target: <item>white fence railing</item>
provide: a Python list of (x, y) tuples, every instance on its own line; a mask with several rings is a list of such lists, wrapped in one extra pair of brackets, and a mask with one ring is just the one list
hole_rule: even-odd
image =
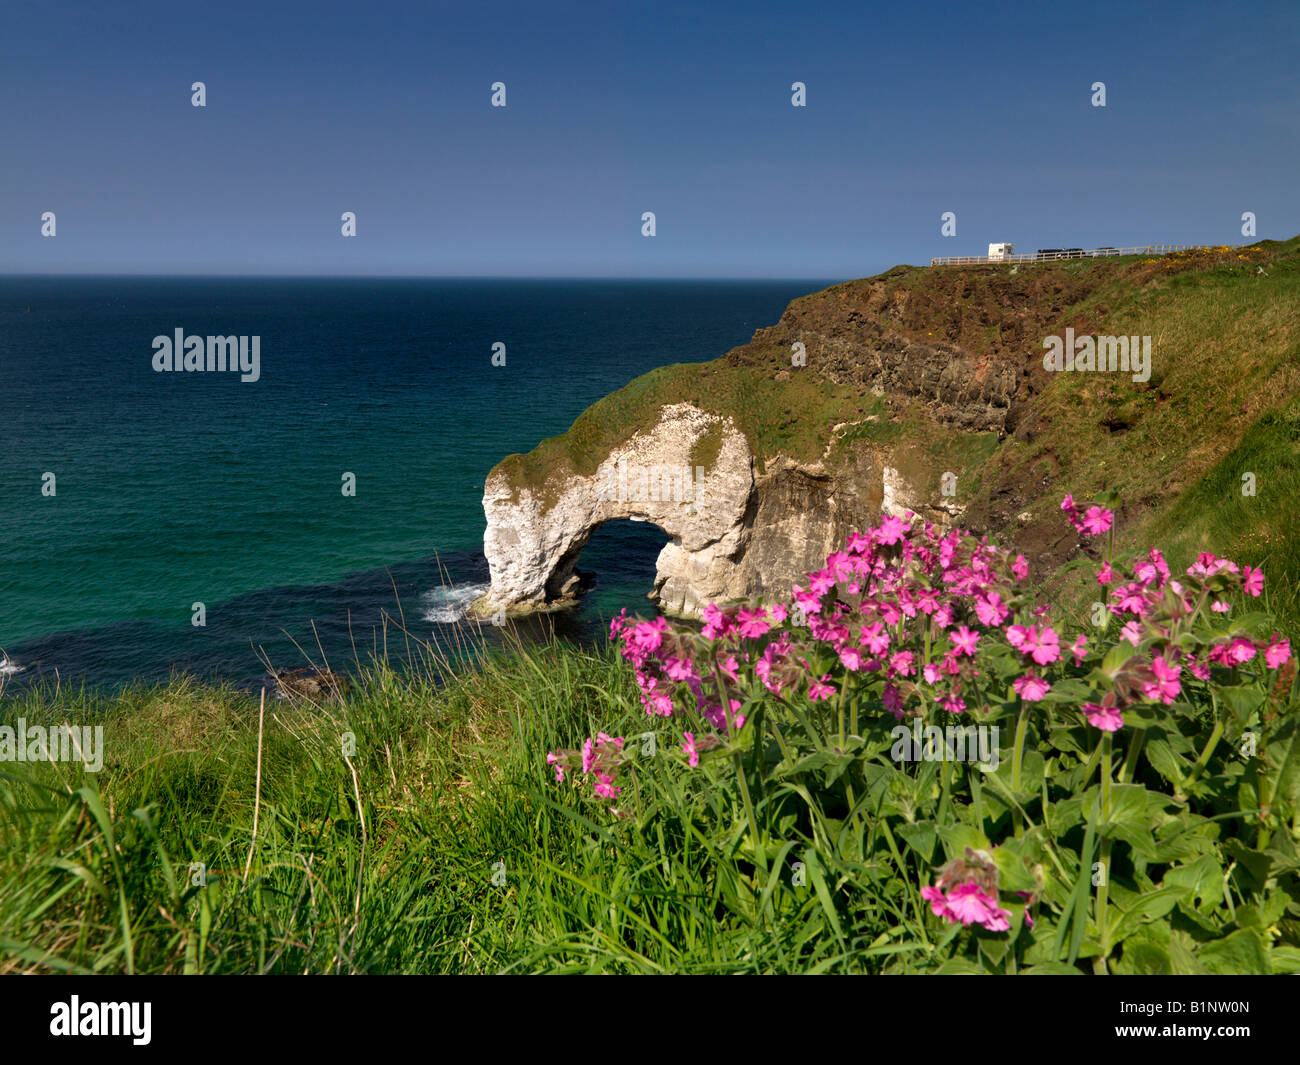
[(1010, 263), (1048, 262), (1057, 260), (1121, 256), (1128, 255), (1159, 255), (1209, 247), (1202, 245), (1149, 245), (1120, 248), (1046, 250), (1034, 253), (1012, 254), (994, 260), (986, 256), (956, 256), (936, 257), (931, 259), (930, 266), (959, 265), (998, 265)]

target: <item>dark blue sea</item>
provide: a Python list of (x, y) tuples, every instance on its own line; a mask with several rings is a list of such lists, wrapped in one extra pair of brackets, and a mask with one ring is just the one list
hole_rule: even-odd
[[(485, 474), (502, 458), (567, 429), (587, 406), (656, 366), (713, 359), (778, 319), (790, 299), (823, 286), (815, 282), (49, 278), (0, 278), (0, 669), (9, 688), (43, 679), (110, 687), (166, 679), (177, 671), (254, 688), (274, 669), (322, 663), (345, 670), (380, 646), (385, 615), (403, 620), (412, 634), (452, 644), (466, 603), (487, 586), (481, 499)], [(595, 587), (576, 610), (552, 618), (562, 637), (593, 640), (622, 605), (644, 613), (664, 533), (643, 524), (613, 521), (593, 536), (580, 565), (596, 575)], [(155, 372), (153, 339), (183, 334), (260, 337), (258, 381), (244, 382), (238, 373)], [(401, 660), (400, 633), (389, 627), (389, 656)], [(505, 367), (491, 365), (496, 343), (505, 344)], [(345, 473), (355, 477), (355, 496), (341, 491)], [(196, 603), (203, 603), (205, 625), (193, 625)]]

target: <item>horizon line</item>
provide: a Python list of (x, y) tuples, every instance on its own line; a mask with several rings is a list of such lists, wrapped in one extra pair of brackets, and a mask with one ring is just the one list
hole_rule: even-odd
[[(578, 275), (516, 274), (326, 274), (270, 273), (104, 272), (17, 273), (0, 271), (0, 280), (86, 278), (107, 279), (224, 279), (259, 280), (273, 279), (296, 280), (431, 280), (464, 281), (478, 280), (511, 281), (765, 281), (777, 282), (798, 281), (833, 281), (839, 275), (765, 275), (761, 276), (731, 275)], [(857, 277), (844, 277), (839, 280), (855, 280)], [(862, 273), (863, 278), (876, 275)]]

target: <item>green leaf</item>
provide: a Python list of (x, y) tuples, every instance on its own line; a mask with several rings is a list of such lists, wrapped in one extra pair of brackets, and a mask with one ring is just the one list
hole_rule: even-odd
[(1127, 661), (1134, 656), (1133, 648), (1121, 641), (1110, 648), (1104, 657), (1100, 667), (1101, 672), (1105, 674), (1107, 681), (1115, 676)]
[(937, 835), (934, 823), (930, 821), (917, 822), (900, 824), (897, 828), (897, 834), (904, 839), (908, 846), (918, 854), (925, 863), (933, 865), (934, 851), (937, 840)]
[(1047, 813), (1047, 826), (1052, 835), (1058, 838), (1062, 836), (1070, 829), (1083, 822), (1083, 799), (1078, 797), (1072, 797), (1053, 804)]
[(1221, 902), (1223, 895), (1223, 871), (1218, 860), (1213, 855), (1204, 855), (1193, 862), (1172, 868), (1166, 872), (1162, 882), (1164, 886), (1182, 889), (1178, 900), (1188, 902), (1201, 910), (1212, 909)]
[(1210, 974), (1218, 975), (1266, 974), (1270, 972), (1268, 952), (1259, 933), (1250, 929), (1241, 929), (1224, 938), (1203, 945), (1197, 955), (1200, 962)]
[(1020, 971), (1020, 975), (1068, 975), (1079, 976), (1084, 975), (1077, 967), (1069, 965), (1063, 962), (1053, 961), (1047, 961), (1026, 968)]
[(1179, 897), (1187, 890), (1182, 886), (1161, 887), (1157, 892), (1139, 895), (1129, 908), (1123, 912), (1115, 924), (1111, 939), (1112, 943), (1120, 943), (1135, 932), (1144, 924), (1160, 919), (1169, 913), (1177, 904)]
[(1195, 954), (1196, 943), (1186, 932), (1175, 931), (1170, 934), (1169, 943), (1169, 956), (1173, 975), (1201, 975), (1205, 973), (1205, 967), (1201, 965)]
[(1300, 974), (1300, 948), (1288, 946), (1273, 946), (1269, 953), (1269, 959), (1272, 972), (1288, 974)]
[(1283, 798), (1294, 807), (1300, 805), (1300, 721), (1292, 717), (1278, 731), (1275, 737), (1267, 746), (1271, 763), (1278, 766), (1274, 796), (1278, 798)]
[(1235, 838), (1230, 838), (1223, 841), (1223, 846), (1225, 853), (1246, 870), (1260, 889), (1268, 882), (1273, 860), (1269, 853), (1248, 848), (1246, 844)]
[(1238, 726), (1243, 727), (1248, 723), (1252, 715), (1261, 707), (1267, 694), (1253, 687), (1238, 687), (1225, 687), (1218, 693), (1220, 704), (1227, 707)]
[(956, 956), (948, 959), (936, 971), (936, 975), (983, 975), (985, 971), (982, 967), (965, 957)]
[(1082, 679), (1076, 678), (1071, 678), (1055, 682), (1041, 702), (1051, 704), (1059, 703), (1077, 707), (1083, 702), (1088, 700), (1095, 690), (1093, 686)]
[(1169, 928), (1167, 923), (1162, 921), (1144, 926), (1124, 941), (1121, 958), (1115, 967), (1115, 973), (1123, 975), (1170, 975), (1173, 967), (1169, 952)]
[(1148, 791), (1144, 786), (1136, 784), (1118, 784), (1111, 787), (1111, 808), (1107, 822), (1128, 827), (1151, 827), (1148, 811)]
[(1238, 906), (1236, 913), (1237, 923), (1243, 927), (1253, 928), (1260, 931), (1265, 931), (1274, 924), (1283, 916), (1291, 899), (1284, 891), (1273, 891), (1263, 903)]
[(1176, 754), (1168, 740), (1163, 737), (1148, 736), (1144, 750), (1147, 760), (1163, 779), (1176, 786), (1180, 785), (1190, 765)]
[(991, 852), (993, 859), (999, 870), (999, 886), (1001, 890), (1011, 892), (1020, 891), (1033, 892), (1039, 887), (1036, 877), (1026, 866), (1025, 859), (1013, 851), (1011, 843), (1007, 843), (996, 848)]
[(976, 935), (981, 955), (986, 958), (995, 966), (1001, 965), (1009, 949), (1009, 941), (1007, 935), (997, 934), (990, 935)]
[(807, 867), (817, 895), (826, 916), (838, 939), (843, 940), (843, 932), (829, 892), (819, 859), (815, 853), (810, 852), (808, 856)]
[(972, 826), (962, 823), (937, 826), (936, 830), (943, 841), (946, 854), (949, 859), (963, 856), (965, 847), (987, 851), (991, 849), (989, 841), (983, 834)]

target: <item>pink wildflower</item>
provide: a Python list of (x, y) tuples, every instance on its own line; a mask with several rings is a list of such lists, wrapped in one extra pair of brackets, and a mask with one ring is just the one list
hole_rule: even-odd
[(1152, 662), (1152, 670), (1156, 680), (1143, 684), (1143, 695), (1149, 700), (1162, 702), (1166, 705), (1172, 704), (1182, 690), (1178, 677), (1182, 667), (1167, 663), (1163, 656), (1156, 656)]
[(910, 528), (902, 519), (889, 515), (883, 518), (877, 530), (877, 539), (882, 544), (891, 545), (900, 541)]
[(679, 683), (695, 676), (694, 664), (689, 658), (685, 659), (671, 656), (664, 660), (664, 670), (669, 679)]
[(1025, 702), (1035, 702), (1041, 700), (1050, 691), (1050, 686), (1047, 681), (1032, 674), (1016, 678), (1013, 684), (1013, 688)]
[(915, 655), (910, 651), (896, 652), (891, 658), (890, 663), (891, 669), (900, 676), (910, 676), (914, 671), (913, 660)]
[(835, 694), (837, 689), (832, 685), (828, 683), (831, 678), (831, 674), (824, 674), (819, 681), (815, 681), (810, 685), (809, 692), (809, 699), (812, 701), (824, 700)]
[(613, 786), (613, 778), (605, 773), (597, 773), (597, 781), (594, 787), (594, 791), (598, 798), (610, 799), (615, 797), (621, 793), (621, 788)]
[(1262, 594), (1264, 582), (1262, 570), (1246, 566), (1242, 569), (1243, 579), (1243, 590), (1254, 598)]
[(1239, 637), (1233, 639), (1226, 652), (1226, 657), (1229, 663), (1233, 665), (1242, 664), (1255, 656), (1256, 650), (1252, 641)]
[(640, 651), (651, 652), (658, 650), (662, 643), (663, 633), (668, 630), (669, 624), (666, 618), (660, 616), (651, 621), (639, 623), (632, 628), (631, 641), (633, 646)]
[(1008, 617), (1009, 611), (998, 592), (980, 593), (976, 596), (975, 605), (976, 616), (981, 623), (988, 627), (1000, 625)]
[(1008, 641), (1014, 649), (1027, 652), (1033, 649), (1035, 629), (1031, 627), (1026, 627), (1017, 624), (1007, 627), (1006, 634)]
[(863, 627), (860, 634), (860, 644), (868, 650), (871, 654), (876, 655), (882, 654), (888, 649), (890, 642), (889, 634), (884, 631), (884, 626), (879, 622), (875, 622), (871, 625)]
[(1116, 707), (1110, 707), (1093, 703), (1083, 703), (1082, 708), (1090, 724), (1104, 731), (1116, 732), (1123, 724), (1123, 719), (1120, 710)]
[(1082, 530), (1091, 535), (1101, 535), (1111, 528), (1113, 520), (1113, 513), (1097, 506), (1092, 506), (1087, 511), (1081, 523)]
[(897, 719), (901, 720), (903, 716), (902, 710), (903, 702), (898, 688), (894, 684), (886, 683), (883, 690), (882, 699), (885, 709), (892, 713)]
[(1031, 652), (1031, 656), (1035, 662), (1041, 665), (1051, 664), (1060, 658), (1060, 651), (1058, 641), (1058, 636), (1050, 626), (1045, 626), (1037, 638)]
[(958, 655), (965, 655), (969, 657), (974, 657), (977, 644), (979, 640), (979, 635), (964, 625), (960, 625), (951, 635), (954, 653)]
[(1266, 666), (1271, 669), (1278, 669), (1288, 661), (1291, 656), (1290, 641), (1275, 632), (1273, 636), (1273, 642), (1265, 649), (1264, 658)]

